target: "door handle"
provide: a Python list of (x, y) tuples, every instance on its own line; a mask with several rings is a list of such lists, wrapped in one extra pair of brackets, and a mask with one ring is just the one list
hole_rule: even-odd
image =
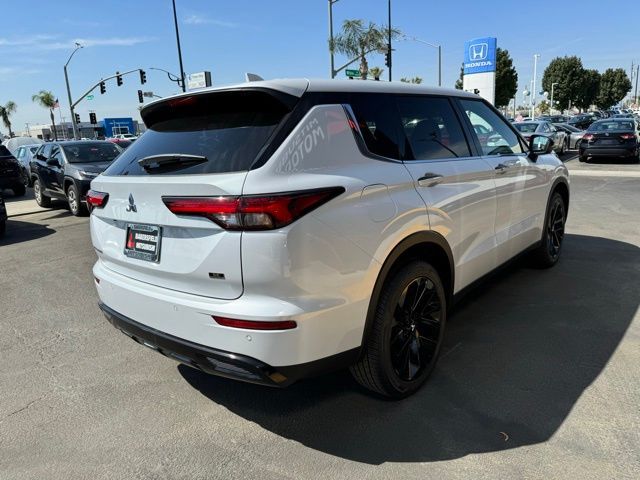
[(443, 177), (441, 174), (430, 172), (428, 172), (418, 179), (418, 185), (428, 187), (434, 186), (440, 182)]

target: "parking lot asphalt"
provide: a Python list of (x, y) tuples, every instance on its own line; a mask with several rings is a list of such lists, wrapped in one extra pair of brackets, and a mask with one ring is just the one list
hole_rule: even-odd
[[(63, 208), (20, 214), (9, 219), (6, 238), (0, 240), (0, 359), (0, 479), (140, 478), (145, 479), (407, 478), (468, 479), (529, 478), (640, 479), (640, 178), (590, 175), (572, 178), (572, 196), (562, 259), (555, 268), (543, 271), (528, 268), (526, 258), (509, 267), (465, 298), (450, 319), (441, 361), (430, 381), (415, 395), (401, 402), (384, 401), (362, 391), (345, 371), (305, 381), (281, 391), (212, 377), (181, 365), (139, 345), (111, 327), (99, 311), (91, 271), (95, 259), (85, 218), (74, 218)], [(628, 172), (640, 172), (640, 166), (630, 166)], [(570, 169), (587, 168), (570, 162)], [(601, 170), (620, 171), (614, 165)]]

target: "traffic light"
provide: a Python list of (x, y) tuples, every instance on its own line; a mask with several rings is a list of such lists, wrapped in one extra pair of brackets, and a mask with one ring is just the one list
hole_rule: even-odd
[(144, 70), (140, 69), (139, 71), (140, 77), (140, 82), (141, 84), (145, 84), (146, 82), (146, 73)]
[(95, 112), (90, 112), (89, 116), (90, 118), (90, 123), (94, 125), (97, 124), (97, 121)]
[(392, 48), (388, 47), (386, 52), (385, 53), (385, 64), (387, 67), (391, 67), (391, 49)]
[(143, 97), (143, 92), (142, 90), (138, 90), (138, 97), (139, 103), (143, 103), (144, 102)]
[(81, 122), (80, 115), (77, 113), (75, 113), (75, 120), (76, 124), (82, 123)]
[(119, 75), (119, 72), (116, 72), (117, 76), (116, 78), (117, 82), (117, 86), (121, 86), (123, 84), (123, 80), (121, 75)]
[(101, 94), (105, 94), (106, 92), (106, 86), (104, 81), (102, 82), (100, 82), (100, 92)]

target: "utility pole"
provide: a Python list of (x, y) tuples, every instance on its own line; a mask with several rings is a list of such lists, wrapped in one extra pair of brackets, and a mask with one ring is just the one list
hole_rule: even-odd
[(336, 2), (340, 0), (328, 0), (329, 22), (330, 54), (330, 77), (331, 79), (335, 78), (335, 64), (333, 46), (334, 37), (333, 34), (333, 19), (332, 8), (334, 3), (338, 3)]
[(183, 66), (179, 33), (177, 17), (176, 9), (175, 0), (172, 0), (174, 21), (176, 37), (177, 46), (179, 61), (180, 71), (180, 75), (182, 86), (182, 92), (186, 92), (185, 78)]
[(634, 103), (638, 104), (638, 96), (637, 98), (638, 90), (638, 77), (640, 74), (640, 65), (636, 65), (635, 85), (634, 98)]
[(67, 67), (72, 58), (77, 51), (84, 46), (76, 42), (76, 47), (68, 59), (64, 66), (64, 72), (67, 92), (70, 109), (71, 118), (73, 130), (74, 139), (78, 139), (78, 131), (75, 119), (74, 106), (72, 100), (69, 81), (68, 76)]
[(551, 101), (550, 110), (550, 114), (553, 115), (554, 96), (554, 87), (560, 83), (558, 82), (554, 82), (552, 83), (551, 94)]
[(533, 75), (532, 98), (532, 109), (531, 116), (532, 120), (535, 120), (535, 102), (536, 98), (537, 68), (537, 62), (539, 57), (540, 59), (540, 54), (534, 54), (534, 70)]
[(391, 14), (391, 0), (388, 0), (388, 54), (389, 58), (388, 73), (388, 79), (390, 83), (392, 80), (392, 37)]

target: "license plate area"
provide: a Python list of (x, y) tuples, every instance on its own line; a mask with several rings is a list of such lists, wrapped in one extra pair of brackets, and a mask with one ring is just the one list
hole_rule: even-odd
[(125, 242), (124, 254), (131, 258), (157, 263), (160, 261), (161, 235), (162, 231), (161, 227), (157, 226), (142, 224), (127, 224)]
[(606, 145), (611, 145), (618, 144), (619, 142), (618, 140), (614, 139), (603, 139), (602, 141), (601, 139), (601, 144)]

